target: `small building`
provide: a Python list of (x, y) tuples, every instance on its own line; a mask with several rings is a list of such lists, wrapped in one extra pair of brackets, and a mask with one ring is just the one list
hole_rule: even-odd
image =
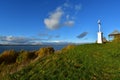
[(114, 42), (120, 42), (120, 32), (117, 30), (113, 31), (111, 34), (107, 35), (109, 36), (109, 41)]

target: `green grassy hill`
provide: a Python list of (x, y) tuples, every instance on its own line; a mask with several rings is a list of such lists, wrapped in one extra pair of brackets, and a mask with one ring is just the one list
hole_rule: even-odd
[(3, 80), (120, 80), (120, 44), (116, 43), (108, 43), (106, 44), (100, 44), (102, 45), (96, 44), (88, 44), (76, 46), (69, 46), (65, 48), (60, 51), (54, 52), (54, 54), (45, 52), (47, 53), (47, 54), (41, 57), (39, 55), (41, 55), (41, 52), (44, 53), (44, 51), (40, 51), (34, 52), (32, 52), (38, 55), (36, 57), (35, 55), (33, 59), (32, 57), (32, 61), (29, 57), (24, 59), (25, 61), (19, 61), (18, 56), (16, 62), (14, 62), (10, 64), (1, 63), (0, 68), (0, 75), (1, 75), (0, 79)]

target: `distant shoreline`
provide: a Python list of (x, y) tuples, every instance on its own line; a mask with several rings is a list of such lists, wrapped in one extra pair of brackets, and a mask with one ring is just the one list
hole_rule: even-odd
[(88, 44), (92, 44), (90, 43), (72, 43), (68, 44), (37, 44), (39, 45), (35, 44), (37, 45), (27, 44), (0, 44), (0, 46), (51, 46), (51, 45), (55, 46), (59, 45), (58, 46), (71, 45), (75, 45)]
[[(54, 46), (55, 45), (56, 47), (57, 45), (55, 44), (51, 44), (47, 45), (0, 45), (1, 46), (49, 46), (53, 45)], [(64, 45), (59, 45), (58, 46), (68, 45), (70, 44), (62, 44)]]
[(0, 45), (0, 54), (5, 51), (8, 50), (13, 50), (17, 51), (24, 50), (28, 51), (39, 50), (40, 48), (47, 47), (52, 47), (56, 50), (60, 50), (64, 47), (68, 45)]

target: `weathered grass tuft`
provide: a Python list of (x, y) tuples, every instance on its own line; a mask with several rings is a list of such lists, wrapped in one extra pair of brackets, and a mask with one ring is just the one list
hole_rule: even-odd
[(0, 56), (0, 65), (1, 63), (8, 64), (15, 63), (16, 61), (16, 59), (18, 55), (16, 51), (12, 50), (6, 50), (8, 51), (4, 51)]
[(75, 45), (68, 45), (61, 50), (63, 51), (67, 51), (71, 49), (75, 48)]
[(40, 57), (43, 57), (54, 53), (55, 52), (54, 48), (50, 47), (43, 47), (45, 48), (40, 48), (40, 50), (38, 50), (35, 54)]
[(20, 63), (27, 62), (30, 60), (34, 59), (38, 56), (35, 55), (35, 51), (30, 51), (32, 52), (22, 50), (17, 54), (19, 55), (16, 60), (16, 63)]

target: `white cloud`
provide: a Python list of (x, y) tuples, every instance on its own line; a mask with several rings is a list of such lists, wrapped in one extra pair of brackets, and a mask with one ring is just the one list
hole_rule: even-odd
[(70, 16), (71, 15), (66, 15), (66, 19), (69, 20)]
[(73, 26), (74, 25), (74, 21), (67, 21), (63, 24), (66, 26)]
[(63, 4), (65, 7), (70, 7), (70, 4), (67, 2)]
[(60, 35), (56, 34), (44, 33), (45, 32), (38, 34), (38, 36), (43, 38), (47, 40), (50, 40), (54, 38), (60, 38)]
[(30, 42), (29, 44), (34, 45), (42, 45), (42, 42), (38, 41), (32, 41), (34, 42)]
[(62, 41), (57, 40), (53, 40), (48, 42), (55, 43), (61, 43)]
[[(48, 16), (49, 17), (44, 19), (44, 24), (45, 24), (47, 28), (52, 30), (57, 29), (63, 26), (73, 26), (75, 23), (75, 17), (79, 10), (81, 10), (81, 6), (82, 8), (81, 4), (78, 4), (78, 5), (70, 3), (70, 1), (65, 2), (62, 6), (61, 6), (57, 8), (56, 9), (55, 11), (51, 13), (50, 11), (51, 14)], [(71, 15), (71, 9), (73, 11)]]
[(55, 11), (56, 12), (51, 13), (49, 17), (45, 19), (44, 18), (44, 22), (47, 28), (50, 29), (56, 29), (60, 27), (61, 25), (60, 26), (60, 21), (64, 12), (63, 11), (59, 6)]
[(62, 40), (50, 40), (52, 41), (47, 41), (43, 43), (46, 44), (51, 44), (62, 45), (71, 44), (73, 42), (70, 42)]
[[(38, 38), (33, 37), (35, 38), (31, 37), (17, 36), (1, 36), (0, 34), (0, 44), (1, 44), (12, 45), (10, 44), (15, 45), (38, 45), (42, 44), (43, 41), (49, 41), (53, 38), (58, 38), (61, 36), (59, 35), (49, 35), (46, 33), (41, 33), (43, 34), (39, 34), (39, 38), (37, 37)], [(43, 37), (44, 36), (46, 37)]]
[(82, 9), (82, 5), (80, 4), (76, 5), (75, 6), (75, 10), (79, 11), (80, 10)]
[(37, 39), (39, 41), (39, 45), (40, 43), (39, 39), (34, 38), (22, 37), (8, 36), (0, 36), (0, 41), (1, 43), (0, 44), (31, 44), (36, 43)]

